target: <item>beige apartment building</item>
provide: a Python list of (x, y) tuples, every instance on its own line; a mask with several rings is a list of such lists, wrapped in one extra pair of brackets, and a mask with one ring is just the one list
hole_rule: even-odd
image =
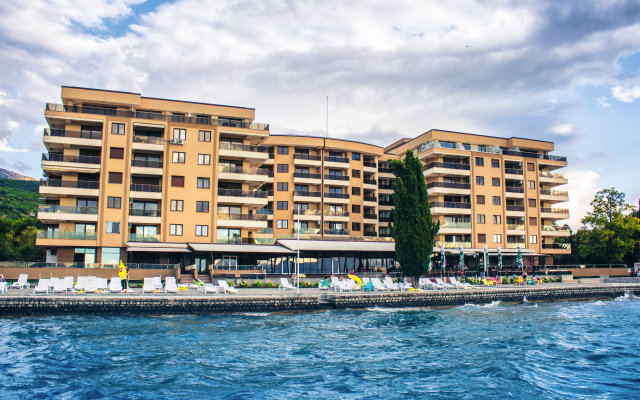
[(519, 246), (528, 263), (551, 263), (551, 255), (571, 252), (567, 245), (554, 243), (555, 238), (570, 234), (558, 221), (568, 218), (568, 211), (554, 205), (568, 200), (568, 193), (555, 188), (567, 183), (566, 177), (553, 171), (566, 166), (566, 158), (551, 155), (553, 143), (529, 139), (496, 137), (432, 130), (413, 139), (403, 139), (385, 148), (352, 141), (319, 137), (271, 135), (267, 124), (254, 123), (255, 109), (144, 97), (139, 94), (62, 86), (62, 104), (46, 104), (45, 115), (49, 128), (45, 129), (42, 167), (47, 178), (41, 182), (40, 192), (45, 200), (37, 216), (45, 225), (36, 242), (46, 249), (47, 263), (113, 264), (121, 260), (131, 263), (194, 266), (201, 271), (216, 267), (268, 265), (267, 272), (286, 272), (281, 260), (290, 260), (299, 247), (308, 273), (334, 272), (333, 258), (368, 259), (367, 263), (393, 263), (393, 243), (390, 237), (393, 176), (388, 168), (388, 160), (401, 158), (411, 149), (422, 162), (433, 214), (441, 223), (434, 249), (457, 254), (461, 245), (471, 265), (486, 244), (492, 255), (500, 248), (505, 256), (514, 255)]

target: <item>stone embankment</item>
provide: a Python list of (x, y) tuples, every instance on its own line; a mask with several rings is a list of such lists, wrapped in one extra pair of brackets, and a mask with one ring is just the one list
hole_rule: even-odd
[(410, 292), (340, 293), (315, 290), (304, 290), (300, 295), (269, 290), (258, 291), (249, 289), (234, 295), (209, 294), (205, 295), (192, 293), (175, 295), (130, 293), (124, 294), (88, 294), (37, 295), (27, 292), (0, 295), (0, 316), (15, 316), (85, 314), (119, 315), (126, 314), (149, 315), (180, 314), (223, 314), (253, 312), (286, 313), (311, 312), (332, 309), (362, 309), (374, 307), (392, 308), (405, 307), (425, 307), (430, 308), (449, 307), (467, 304), (484, 304), (496, 301), (508, 303), (521, 303), (525, 298), (531, 302), (576, 301), (612, 299), (628, 294), (640, 296), (640, 284), (610, 284), (606, 285), (560, 285), (532, 287), (509, 287)]

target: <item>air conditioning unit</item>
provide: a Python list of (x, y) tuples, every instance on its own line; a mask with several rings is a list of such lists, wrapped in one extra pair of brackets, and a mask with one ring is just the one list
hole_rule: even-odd
[(177, 144), (178, 144), (182, 145), (184, 142), (184, 140), (182, 139), (176, 139)]
[(177, 144), (177, 140), (179, 139), (171, 138), (170, 141), (171, 144)]

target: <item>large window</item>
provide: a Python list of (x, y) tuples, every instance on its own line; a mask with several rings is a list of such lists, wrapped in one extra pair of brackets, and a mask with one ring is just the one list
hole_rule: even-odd
[(186, 129), (178, 128), (174, 128), (173, 133), (173, 139), (179, 139), (186, 140)]
[(103, 246), (101, 254), (102, 260), (101, 259), (102, 264), (113, 265), (118, 265), (120, 260), (120, 248), (114, 247), (116, 248), (104, 247)]
[(182, 236), (183, 229), (183, 225), (181, 224), (170, 224), (170, 229), (169, 234), (173, 236)]
[(183, 152), (173, 152), (173, 162), (176, 163), (185, 163), (185, 153)]
[(107, 208), (121, 209), (121, 197), (117, 197), (109, 196), (107, 202)]
[(195, 237), (196, 236), (201, 236), (205, 237), (208, 236), (208, 225), (196, 225)]
[(210, 186), (210, 179), (208, 178), (197, 177), (197, 188), (203, 188), (208, 189)]
[(209, 154), (198, 154), (198, 164), (201, 165), (210, 165), (210, 161), (211, 157)]
[(209, 212), (209, 202), (207, 201), (197, 201), (196, 204), (196, 212), (202, 212), (206, 213)]
[(241, 229), (237, 229), (217, 228), (217, 243), (241, 243)]
[(111, 128), (111, 133), (114, 134), (124, 135), (125, 133), (125, 124), (123, 123), (112, 123)]
[(210, 142), (211, 140), (211, 133), (210, 131), (206, 131), (200, 130), (199, 133), (199, 141), (204, 142)]

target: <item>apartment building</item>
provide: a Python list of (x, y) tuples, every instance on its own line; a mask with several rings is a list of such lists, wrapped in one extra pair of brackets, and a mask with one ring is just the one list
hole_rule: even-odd
[(519, 246), (533, 262), (549, 262), (543, 257), (570, 251), (552, 240), (570, 233), (555, 222), (568, 218), (568, 211), (552, 207), (568, 199), (568, 194), (554, 188), (567, 182), (565, 177), (552, 171), (566, 166), (565, 158), (549, 155), (554, 143), (516, 138), (509, 139), (433, 130), (413, 139), (403, 139), (385, 148), (369, 144), (322, 137), (271, 135), (267, 124), (254, 123), (255, 109), (144, 97), (139, 94), (62, 86), (62, 104), (46, 104), (45, 115), (49, 128), (45, 129), (42, 167), (46, 176), (39, 189), (45, 201), (37, 216), (46, 226), (38, 235), (37, 245), (45, 247), (48, 263), (113, 264), (122, 259), (134, 263), (194, 265), (200, 272), (217, 265), (251, 265), (276, 257), (291, 257), (301, 238), (300, 251), (317, 265), (326, 265), (324, 259), (338, 255), (393, 260), (393, 247), (390, 234), (393, 178), (387, 161), (403, 157), (406, 150), (413, 150), (422, 161), (434, 217), (442, 221), (435, 248), (456, 253), (460, 244), (471, 259), (486, 244), (492, 252), (500, 247), (508, 254)]

